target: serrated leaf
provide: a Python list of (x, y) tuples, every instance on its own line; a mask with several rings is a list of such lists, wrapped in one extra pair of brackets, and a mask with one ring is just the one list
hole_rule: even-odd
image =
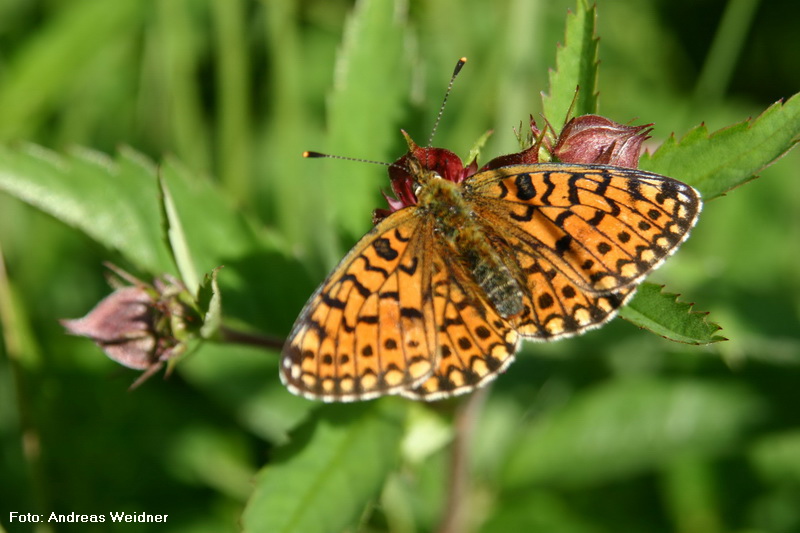
[[(14, 147), (0, 146), (0, 189), (84, 233), (105, 247), (118, 252), (145, 277), (175, 272), (175, 264), (163, 237), (156, 167), (153, 162), (131, 149), (125, 147), (114, 157), (85, 149), (76, 149), (65, 155), (49, 151), (39, 146), (27, 144)], [(299, 301), (313, 290), (313, 285), (295, 260), (288, 259), (282, 251), (285, 246), (274, 235), (263, 230), (256, 231), (256, 224), (231, 202), (206, 176), (188, 171), (175, 160), (169, 159), (157, 169), (169, 189), (184, 230), (187, 247), (198, 272), (208, 272), (224, 264), (228, 267), (221, 283), (229, 303), (227, 314), (274, 333), (282, 332), (290, 326), (293, 319), (280, 305), (263, 305), (263, 302)], [(292, 280), (292, 283), (269, 283), (274, 280)]]
[(142, 157), (124, 153), (114, 160), (103, 154), (85, 149), (75, 150), (67, 155), (61, 155), (38, 146), (28, 144), (15, 148), (0, 146), (0, 189), (81, 231), (109, 249), (118, 251), (141, 270), (152, 272), (172, 271), (172, 261), (161, 237), (159, 206), (156, 182), (152, 163)]
[(680, 295), (663, 292), (663, 286), (651, 283), (642, 283), (633, 299), (621, 310), (619, 316), (642, 328), (647, 329), (670, 340), (695, 345), (713, 343), (728, 339), (715, 334), (721, 330), (720, 326), (707, 320), (707, 313), (692, 311), (694, 304), (681, 302), (676, 299)]
[(672, 136), (653, 154), (644, 154), (640, 161), (640, 167), (684, 181), (700, 191), (706, 202), (756, 177), (758, 172), (778, 159), (800, 140), (800, 94), (796, 94), (787, 101), (773, 104), (758, 117), (722, 129), (710, 134), (704, 125), (697, 126), (679, 140)]
[(534, 483), (567, 486), (599, 484), (643, 472), (690, 451), (694, 454), (714, 455), (720, 453), (733, 443), (762, 416), (762, 406), (758, 398), (745, 389), (728, 385), (689, 380), (630, 379), (616, 381), (591, 389), (524, 429), (509, 452), (504, 474), (506, 489), (514, 489)]
[[(558, 133), (566, 122), (568, 113), (574, 116), (595, 113), (597, 108), (598, 40), (595, 34), (596, 6), (589, 8), (585, 0), (578, 0), (576, 12), (567, 14), (565, 41), (563, 46), (559, 46), (556, 55), (556, 69), (549, 72), (549, 93), (543, 96), (543, 108), (545, 117)], [(579, 88), (578, 95), (574, 93)]]
[[(398, 132), (392, 126), (400, 117), (407, 96), (406, 51), (403, 45), (405, 37), (405, 3), (382, 0), (359, 0), (347, 21), (342, 45), (336, 60), (333, 91), (328, 100), (329, 153), (384, 160), (389, 157), (389, 148), (400, 140)], [(334, 168), (322, 183), (327, 190), (336, 219), (352, 235), (361, 235), (369, 224), (369, 217), (378, 193), (381, 176), (372, 165), (349, 164), (346, 169), (340, 161), (332, 161), (329, 166)]]
[(364, 404), (326, 405), (318, 409), (316, 418), (295, 434), (292, 443), (279, 449), (272, 462), (258, 474), (254, 492), (247, 505), (242, 519), (245, 533), (338, 533), (357, 523), (369, 501), (377, 497), (386, 477), (397, 463), (402, 432), (401, 403), (383, 400)]
[(181, 280), (192, 295), (196, 294), (199, 288), (199, 278), (193, 262), (180, 219), (170, 192), (164, 180), (160, 176), (158, 180), (160, 195), (163, 227), (166, 241), (179, 272), (181, 276)]
[(217, 281), (217, 277), (221, 266), (206, 274), (203, 281), (198, 290), (197, 295), (197, 301), (203, 320), (203, 324), (200, 330), (200, 336), (205, 339), (210, 339), (214, 338), (219, 330), (222, 320), (222, 313), (221, 296)]

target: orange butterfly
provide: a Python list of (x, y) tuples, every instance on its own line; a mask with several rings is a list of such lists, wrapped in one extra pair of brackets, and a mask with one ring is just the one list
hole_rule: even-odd
[(378, 224), (355, 245), (308, 301), (298, 318), (283, 349), (280, 372), (283, 383), (295, 394), (325, 401), (365, 400), (391, 394), (430, 401), (468, 392), (491, 381), (511, 363), (522, 338), (543, 341), (579, 334), (608, 322), (633, 294), (637, 285), (686, 239), (702, 208), (698, 191), (674, 179), (636, 169), (604, 165), (564, 163), (528, 163), (536, 146), (519, 154), (498, 158), (476, 173), (449, 150), (417, 147), (408, 137), (409, 152), (389, 168), (397, 199), (388, 199), (394, 212), (377, 214)]

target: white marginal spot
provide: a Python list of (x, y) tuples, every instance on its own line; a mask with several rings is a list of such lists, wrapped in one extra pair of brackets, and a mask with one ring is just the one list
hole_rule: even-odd
[(575, 320), (580, 324), (578, 325), (584, 326), (591, 322), (591, 317), (587, 309), (581, 308), (575, 311), (574, 316)]

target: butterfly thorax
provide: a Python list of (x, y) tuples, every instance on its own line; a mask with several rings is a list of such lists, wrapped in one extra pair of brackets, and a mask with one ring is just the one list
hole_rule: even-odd
[(464, 193), (463, 187), (459, 184), (443, 179), (430, 170), (415, 174), (417, 203), (417, 212), (422, 216), (431, 218), (436, 236), (440, 238), (443, 245), (449, 248), (467, 273), (482, 291), (486, 298), (502, 317), (507, 318), (521, 313), (523, 309), (521, 278), (518, 272), (513, 271), (514, 266), (504, 259), (500, 251), (503, 244), (492, 230), (480, 222)]

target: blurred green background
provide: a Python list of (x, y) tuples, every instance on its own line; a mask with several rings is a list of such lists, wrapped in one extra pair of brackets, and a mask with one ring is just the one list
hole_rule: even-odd
[[(187, 192), (209, 201), (183, 204), (187, 231), (210, 226), (192, 242), (209, 250), (202, 272), (224, 262), (220, 280), (226, 318), (242, 328), (283, 337), (318, 282), (370, 223), (371, 208), (384, 206), (379, 189), (388, 187), (384, 169), (373, 165), (300, 159), (306, 149), (391, 162), (405, 151), (399, 127), (425, 143), (454, 63), (461, 56), (468, 56), (433, 143), (464, 155), (484, 131), (495, 129), (482, 159), (517, 148), (512, 129), (538, 112), (571, 1), (481, 0), (342, 1), (338, 0), (0, 0), (0, 141), (10, 152), (30, 150), (30, 142), (71, 158), (81, 146), (111, 155), (109, 161), (90, 153), (99, 166), (121, 164), (131, 148), (185, 178)], [(509, 372), (495, 382), (470, 437), (472, 480), (464, 499), (470, 531), (639, 532), (800, 532), (800, 188), (797, 150), (763, 172), (760, 178), (708, 204), (692, 237), (652, 279), (708, 312), (730, 340), (707, 347), (678, 346), (620, 320), (582, 337), (547, 345), (527, 344)], [(183, 362), (169, 380), (153, 379), (132, 394), (126, 390), (137, 374), (113, 363), (88, 341), (66, 336), (56, 319), (83, 315), (108, 292), (101, 263), (110, 259), (145, 279), (158, 275), (146, 261), (112, 250), (4, 193), (0, 193), (0, 242), (6, 270), (0, 304), (0, 523), (9, 531), (237, 531), (258, 470), (276, 458), (288, 465), (319, 422), (349, 424), (369, 407), (325, 408), (287, 394), (278, 381), (276, 352), (208, 344)], [(599, 1), (600, 113), (620, 122), (655, 123), (652, 145), (705, 121), (712, 131), (743, 120), (800, 89), (797, 27), (800, 4), (789, 0)], [(451, 404), (427, 407), (390, 399), (386, 405), (404, 412), (402, 449), (375, 491), (354, 491), (355, 517), (349, 531), (435, 532), (447, 495)], [(102, 514), (118, 511), (170, 514), (167, 525), (8, 524), (9, 512)], [(238, 223), (258, 245), (235, 253), (224, 232)], [(390, 31), (370, 36), (365, 19), (388, 16)]]

